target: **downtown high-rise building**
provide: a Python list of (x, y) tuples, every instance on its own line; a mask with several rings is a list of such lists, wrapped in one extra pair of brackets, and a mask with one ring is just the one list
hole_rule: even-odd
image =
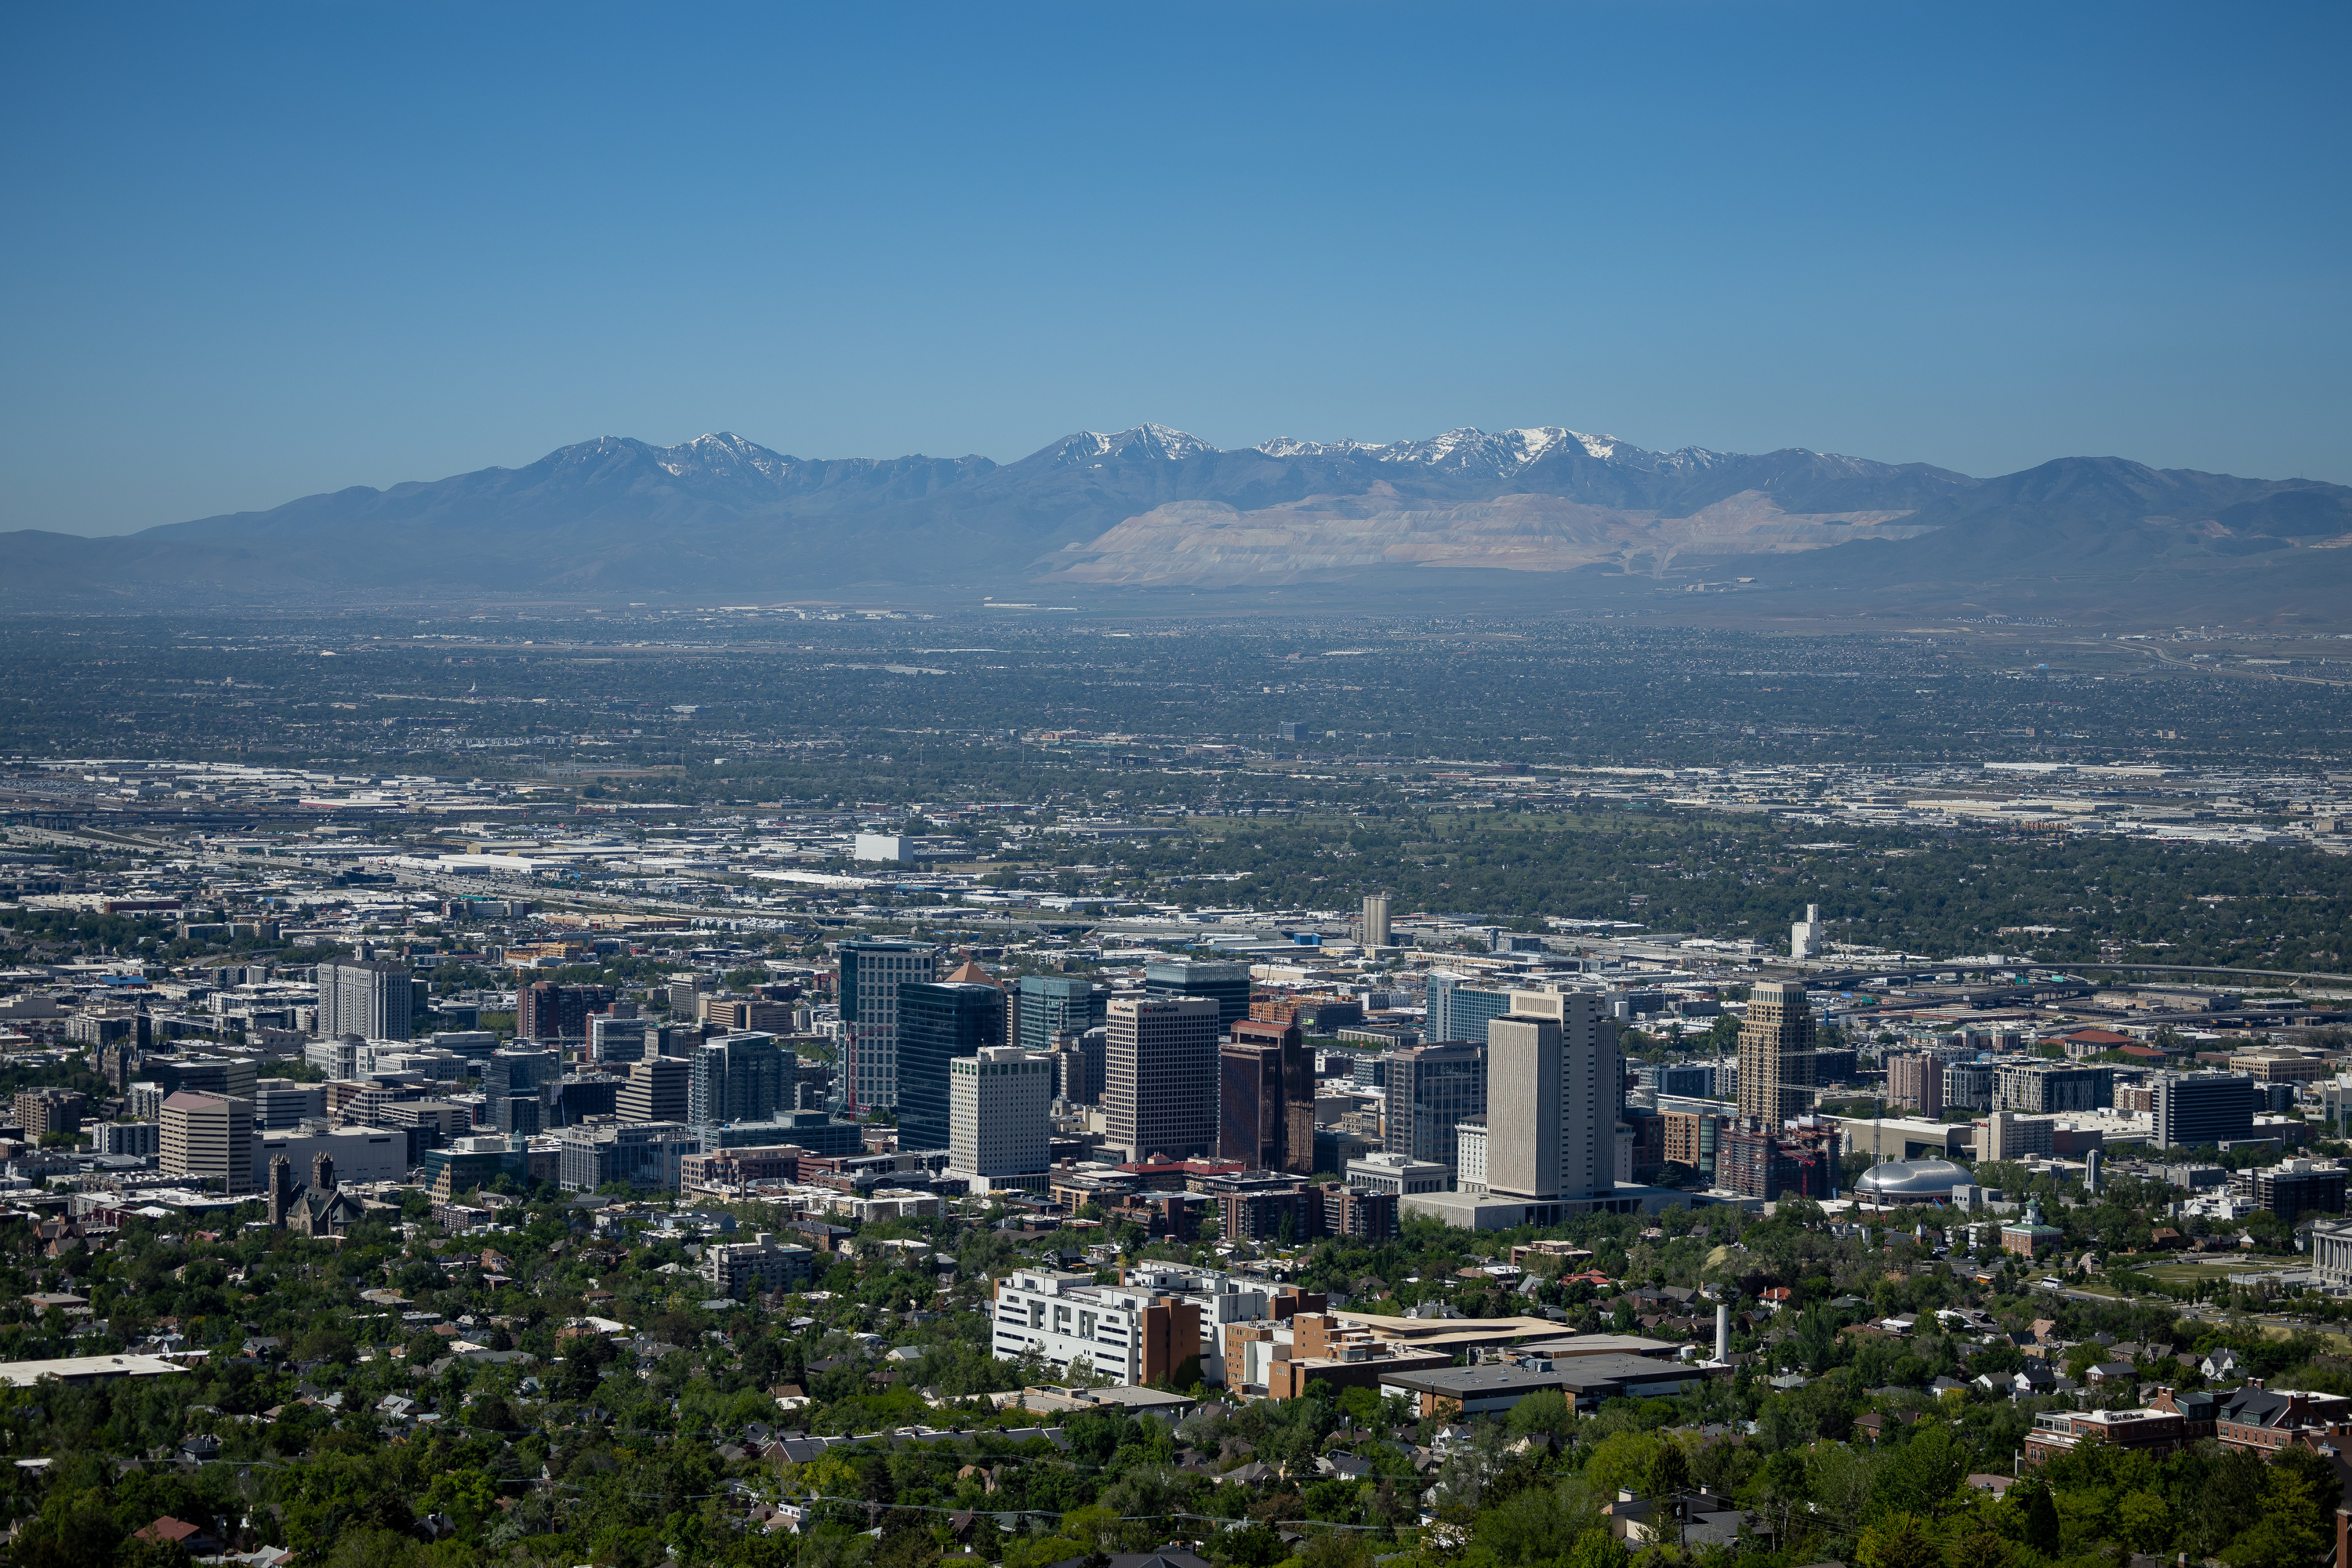
[(254, 1190), (251, 1152), (254, 1125), (253, 1102), (247, 1099), (180, 1090), (164, 1099), (160, 1106), (159, 1167), (163, 1174), (199, 1185), (219, 1183), (219, 1190), (233, 1195)]
[(598, 984), (561, 985), (549, 982), (540, 982), (517, 988), (516, 1037), (556, 1043), (585, 1043), (591, 1036), (591, 1015), (612, 1005), (617, 996), (612, 986)]
[(862, 939), (843, 942), (838, 951), (840, 965), (838, 986), (844, 1101), (851, 1111), (896, 1109), (898, 1092), (898, 1033), (900, 988), (907, 984), (930, 982), (937, 977), (940, 950), (929, 943), (904, 940)]
[(1302, 1032), (1297, 1025), (1244, 1019), (1233, 1026), (1232, 1039), (1219, 1047), (1219, 1158), (1243, 1162), (1249, 1169), (1312, 1173), (1315, 1167), (1315, 1079), (1312, 1056), (1305, 1049)]
[(1458, 1041), (1388, 1052), (1384, 1152), (1419, 1161), (1442, 1163), (1451, 1172), (1458, 1170), (1458, 1123), (1488, 1110), (1488, 1072), (1486, 1045)]
[(1770, 1131), (1810, 1110), (1815, 1081), (1815, 1023), (1802, 982), (1762, 982), (1751, 986), (1747, 1015), (1738, 1037), (1738, 1111), (1740, 1118)]
[(2150, 1097), (2154, 1141), (2158, 1147), (2192, 1149), (2252, 1137), (2252, 1079), (2243, 1075), (2218, 1073), (2165, 1073), (2155, 1078)]
[(1943, 1114), (1946, 1064), (1941, 1058), (1920, 1053), (1891, 1056), (1886, 1058), (1887, 1098), (1896, 1104), (1918, 1110), (1926, 1118), (1936, 1119)]
[(1588, 992), (1515, 992), (1511, 1013), (1489, 1022), (1487, 1042), (1487, 1191), (1498, 1197), (1546, 1202), (1612, 1197), (1615, 1189), (1617, 1137), (1623, 1074), (1615, 1023), (1603, 998)]
[(1218, 1144), (1218, 1045), (1221, 1029), (1221, 1005), (1214, 996), (1185, 996), (1162, 999), (1113, 999), (1108, 1008), (1105, 1104), (1108, 1142), (1137, 1162), (1157, 1155), (1179, 1161), (1213, 1154)]
[(707, 1041), (688, 1058), (688, 1121), (698, 1128), (732, 1121), (762, 1121), (773, 1118), (779, 1110), (793, 1109), (793, 1070), (772, 1036), (760, 1032), (743, 1032)]
[(1055, 1066), (1056, 1097), (1072, 1105), (1099, 1105), (1107, 1080), (1108, 1026), (1098, 1026), (1081, 1034), (1051, 1036), (1045, 1054)]
[(318, 1006), (317, 1035), (328, 1038), (352, 1034), (367, 1039), (407, 1040), (413, 1033), (414, 985), (410, 968), (404, 963), (383, 961), (335, 960), (317, 964)]
[(1250, 965), (1246, 963), (1183, 959), (1150, 960), (1145, 966), (1145, 994), (1150, 999), (1209, 998), (1218, 1002), (1220, 1030), (1248, 1016), (1251, 994)]
[[(1005, 994), (975, 965), (968, 964), (950, 980), (906, 984), (901, 987), (898, 1026), (898, 1145), (904, 1151), (937, 1151), (951, 1147), (950, 1068), (956, 1058), (975, 1057), (991, 1048), (1003, 1048)], [(1050, 1100), (1050, 1063), (1043, 1057), (1036, 1058), (1045, 1075)]]
[(685, 1123), (689, 1110), (691, 1068), (688, 1060), (666, 1056), (651, 1056), (629, 1065), (628, 1073), (616, 1096), (616, 1112), (623, 1122)]
[(1045, 1056), (996, 1045), (949, 1062), (949, 1172), (982, 1178), (1001, 1178), (1045, 1173), (1050, 1167), (1051, 1103), (1054, 1097), (1053, 1067)]

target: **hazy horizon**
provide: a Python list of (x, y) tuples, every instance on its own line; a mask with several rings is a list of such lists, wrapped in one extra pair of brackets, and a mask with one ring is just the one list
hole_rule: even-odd
[(801, 457), (1022, 456), (1072, 430), (1162, 422), (1228, 448), (1275, 437), (1409, 439), (1453, 427), (1561, 424), (1657, 448), (1809, 448), (1996, 476), (2058, 457), (2116, 455), (2160, 468), (2352, 482), (2347, 106), (2331, 76), (2352, 29), (2341, 9), (2295, 5), (2229, 16), (2185, 6), (1906, 12), (1696, 4), (1439, 13), (1396, 7), (1199, 8), (1168, 18), (1094, 9), (701, 10), (686, 18), (609, 7), (18, 10), (6, 20), (6, 205), (20, 239), (0, 260), (16, 310), (0, 428), (0, 528), (104, 534), (505, 465), (608, 433), (667, 444), (721, 428)]

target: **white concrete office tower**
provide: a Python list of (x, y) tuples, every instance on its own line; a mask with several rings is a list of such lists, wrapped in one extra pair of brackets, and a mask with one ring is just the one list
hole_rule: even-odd
[(999, 1178), (1041, 1173), (1050, 1169), (1051, 1108), (1055, 1082), (1052, 1058), (1013, 1047), (994, 1047), (949, 1061), (950, 1129), (950, 1172), (969, 1177)]
[(1216, 1152), (1218, 1134), (1218, 1046), (1221, 1007), (1215, 996), (1112, 1000), (1108, 1006), (1105, 1103), (1108, 1140), (1137, 1162), (1159, 1153), (1172, 1161), (1209, 1156)]
[(1613, 1194), (1616, 1181), (1616, 1141), (1622, 1069), (1615, 1024), (1601, 996), (1591, 993), (1514, 992), (1511, 1013), (1488, 1021), (1487, 1188), (1496, 1198), (1580, 1199)]
[(842, 1073), (845, 1100), (851, 1110), (895, 1109), (898, 1101), (898, 1037), (899, 986), (911, 983), (930, 983), (938, 977), (940, 949), (924, 942), (874, 939), (844, 942), (837, 952), (841, 964), (838, 986), (843, 1049)]
[(1390, 946), (1389, 917), (1390, 913), (1390, 899), (1386, 893), (1374, 893), (1364, 896), (1361, 910), (1361, 943), (1370, 949)]
[(414, 990), (411, 971), (404, 963), (346, 961), (324, 962), (316, 967), (318, 992), (318, 1036), (330, 1038), (352, 1033), (371, 1039), (408, 1040), (412, 1032)]
[(1790, 957), (1800, 960), (1812, 959), (1819, 955), (1823, 929), (1817, 905), (1808, 904), (1805, 920), (1791, 924)]

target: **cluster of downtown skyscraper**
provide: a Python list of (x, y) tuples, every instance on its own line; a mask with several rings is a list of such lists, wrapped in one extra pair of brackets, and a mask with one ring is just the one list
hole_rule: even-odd
[[(1132, 1162), (1215, 1158), (1256, 1170), (1304, 1175), (1346, 1163), (1318, 1149), (1315, 1059), (1299, 1026), (1267, 1002), (1254, 1008), (1247, 964), (1170, 958), (1146, 965), (1143, 994), (1117, 996), (1085, 978), (1031, 974), (1002, 985), (973, 964), (932, 980), (945, 955), (926, 942), (863, 939), (839, 948), (844, 1082), (856, 1088), (849, 1110), (895, 1110), (902, 1149), (950, 1150), (950, 1170), (1000, 1178), (1045, 1168), (1052, 1101), (1100, 1106), (1107, 1150)], [(1445, 1182), (1486, 1201), (1583, 1207), (1612, 1201), (1629, 1182), (1624, 1068), (1609, 997), (1591, 991), (1496, 991), (1433, 980), (1429, 998), (1433, 1042), (1382, 1054), (1386, 1106), (1377, 1151), (1393, 1160), (1443, 1167)], [(1836, 1134), (1800, 1126), (1814, 1089), (1814, 1022), (1800, 984), (1756, 985), (1741, 1036), (1738, 1112), (1710, 1136), (1718, 1172), (1734, 1187), (1827, 1194), (1836, 1182)], [(1465, 1161), (1465, 1136), (1479, 1146)]]
[[(1291, 1176), (1346, 1173), (1356, 1156), (1412, 1168), (1405, 1192), (1454, 1191), (1482, 1202), (1580, 1205), (1625, 1199), (1633, 1169), (1675, 1158), (1697, 1166), (1717, 1186), (1762, 1196), (1834, 1190), (1837, 1133), (1806, 1122), (1815, 1084), (1814, 1023), (1801, 984), (1754, 985), (1740, 1036), (1737, 1111), (1700, 1129), (1652, 1127), (1656, 1116), (1629, 1107), (1611, 997), (1591, 990), (1507, 990), (1436, 973), (1428, 980), (1426, 1042), (1377, 1053), (1370, 1062), (1384, 1089), (1377, 1125), (1318, 1128), (1316, 1057), (1282, 997), (1255, 997), (1247, 963), (1171, 957), (1148, 963), (1141, 994), (1118, 994), (1086, 976), (1025, 975), (1003, 984), (971, 963), (942, 975), (946, 952), (927, 942), (858, 937), (839, 945), (839, 1061), (832, 1076), (835, 1109), (846, 1116), (895, 1112), (900, 1150), (946, 1152), (950, 1172), (994, 1180), (1044, 1175), (1051, 1164), (1055, 1108), (1097, 1107), (1103, 1152), (1129, 1161), (1213, 1159)], [(490, 1054), (481, 1071), (491, 1122), (502, 1135), (538, 1133), (547, 1106), (561, 1125), (594, 1116), (677, 1126), (723, 1148), (788, 1121), (824, 1121), (846, 1142), (855, 1132), (809, 1100), (812, 1072), (749, 1004), (722, 1036), (695, 1028), (673, 1055), (668, 1032), (600, 987), (543, 985), (519, 994), (517, 1045)], [(321, 1012), (356, 1035), (388, 1036), (408, 994), (386, 964), (321, 965)], [(559, 1044), (576, 1037), (599, 1062), (627, 1063), (625, 1076), (564, 1078)]]

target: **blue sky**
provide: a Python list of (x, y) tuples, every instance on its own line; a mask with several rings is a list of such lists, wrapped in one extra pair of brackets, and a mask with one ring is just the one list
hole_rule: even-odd
[(1455, 5), (441, 6), (410, 4), (13, 6), (0, 21), (4, 320), (0, 335), (0, 527), (110, 533), (335, 489), (527, 462), (557, 445), (610, 433), (671, 442), (722, 427), (797, 455), (1024, 454), (1068, 431), (1160, 420), (1223, 445), (1555, 423), (1655, 447), (1814, 447), (1997, 474), (2068, 453), (2352, 483), (2352, 97), (2341, 89), (2352, 11), (2336, 6)]

